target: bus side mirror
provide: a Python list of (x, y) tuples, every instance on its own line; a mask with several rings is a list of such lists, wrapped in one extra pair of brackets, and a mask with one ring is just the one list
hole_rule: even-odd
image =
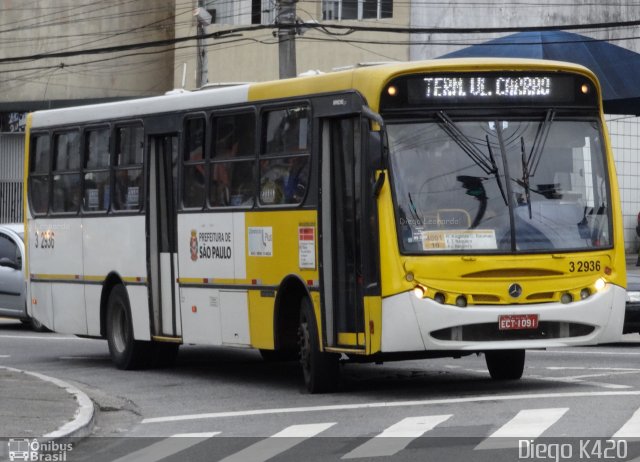
[(377, 131), (369, 131), (368, 148), (368, 153), (369, 167), (370, 171), (375, 172), (379, 170), (383, 170), (383, 150), (381, 138), (381, 132)]
[[(374, 112), (366, 106), (362, 106), (363, 133), (369, 133), (366, 142), (368, 166), (371, 172), (375, 172), (379, 170), (385, 170), (387, 165), (386, 132), (384, 121), (380, 115)], [(377, 126), (378, 130), (372, 129)]]

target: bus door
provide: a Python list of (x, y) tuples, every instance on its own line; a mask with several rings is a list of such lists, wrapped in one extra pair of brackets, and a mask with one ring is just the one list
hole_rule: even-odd
[(362, 269), (363, 259), (360, 235), (364, 224), (362, 218), (362, 168), (361, 127), (360, 116), (341, 117), (322, 119), (321, 198), (322, 266), (321, 271), (323, 308), (326, 337), (326, 345), (361, 350), (365, 349)]
[(152, 310), (152, 332), (154, 336), (166, 336), (173, 337), (182, 335), (178, 319), (179, 313), (177, 274), (177, 229), (176, 218), (177, 196), (177, 175), (179, 139), (176, 134), (151, 135), (148, 140), (149, 149), (148, 176), (149, 180), (148, 229), (149, 263), (150, 275), (149, 279)]

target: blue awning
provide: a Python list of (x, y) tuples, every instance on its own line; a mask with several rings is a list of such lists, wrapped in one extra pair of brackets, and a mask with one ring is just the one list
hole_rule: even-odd
[(599, 79), (602, 87), (605, 113), (640, 114), (640, 54), (610, 43), (576, 34), (559, 31), (546, 31), (544, 32), (525, 32), (513, 34), (483, 43), (474, 45), (440, 57), (440, 58), (463, 57), (509, 57), (543, 59), (565, 61), (581, 64), (594, 72)]

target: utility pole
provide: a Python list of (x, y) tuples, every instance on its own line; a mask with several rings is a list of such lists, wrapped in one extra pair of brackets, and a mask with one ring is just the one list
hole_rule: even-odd
[(197, 60), (196, 83), (196, 87), (200, 88), (208, 82), (208, 61), (205, 40), (206, 26), (210, 25), (212, 21), (212, 17), (205, 8), (203, 4), (203, 0), (198, 0), (199, 7), (193, 12), (197, 22)]
[[(295, 77), (297, 75), (296, 52), (295, 38), (296, 30), (292, 27), (282, 27), (278, 29), (279, 49), (279, 75), (280, 79)], [(277, 8), (278, 13), (277, 17), (278, 25), (291, 26), (296, 24), (296, 6), (297, 0), (278, 0), (278, 4)]]

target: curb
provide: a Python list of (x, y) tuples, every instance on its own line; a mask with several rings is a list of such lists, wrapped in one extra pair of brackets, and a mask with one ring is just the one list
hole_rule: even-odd
[(84, 437), (89, 435), (93, 428), (95, 413), (94, 405), (90, 398), (83, 391), (72, 385), (59, 379), (38, 373), (0, 365), (0, 369), (27, 374), (37, 378), (43, 381), (51, 383), (63, 389), (68, 393), (74, 396), (78, 405), (77, 409), (72, 420), (64, 424), (55, 431), (43, 435), (44, 439), (54, 440), (73, 437)]

